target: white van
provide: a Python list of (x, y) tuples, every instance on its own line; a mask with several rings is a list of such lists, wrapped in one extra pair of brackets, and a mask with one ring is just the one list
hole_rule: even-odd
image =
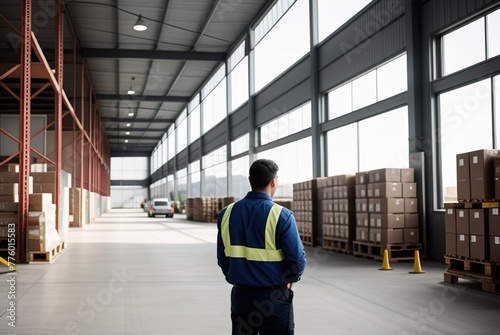
[(148, 207), (148, 217), (154, 217), (157, 215), (164, 215), (167, 217), (173, 218), (173, 214), (172, 207), (170, 200), (167, 198), (156, 198), (158, 199), (151, 200)]

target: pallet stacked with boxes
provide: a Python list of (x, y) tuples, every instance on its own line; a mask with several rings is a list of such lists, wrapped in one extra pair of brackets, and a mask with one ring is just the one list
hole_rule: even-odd
[(388, 250), (390, 260), (413, 260), (415, 250), (421, 250), (421, 244), (419, 239), (418, 218), (418, 207), (417, 192), (413, 169), (386, 168), (356, 173), (356, 239), (353, 243), (353, 255), (378, 259), (382, 259), (384, 250)]
[[(327, 178), (327, 186), (322, 190), (323, 198), (322, 202), (323, 216), (323, 249), (346, 253), (352, 253), (352, 245), (355, 235), (355, 212), (354, 208), (355, 192), (355, 175), (344, 174)], [(332, 184), (331, 188), (328, 184)]]
[[(55, 226), (55, 207), (51, 193), (33, 193), (34, 186), (33, 177), (30, 175), (28, 188), (29, 190), (29, 215), (27, 233), (27, 250), (30, 255), (30, 263), (41, 260), (50, 262), (61, 250), (61, 242), (59, 234)], [(18, 239), (18, 213), (19, 191), (18, 183), (19, 179), (18, 166), (13, 164), (7, 166), (6, 171), (0, 172), (0, 255), (4, 256), (9, 247), (14, 247), (13, 243), (7, 239), (9, 228)]]
[(301, 239), (305, 246), (314, 246), (314, 242), (316, 238), (314, 223), (318, 220), (319, 207), (318, 198), (318, 190), (324, 187), (328, 178), (317, 178), (307, 181), (293, 184), (293, 193), (292, 210), (294, 214)]
[(483, 291), (496, 293), (500, 293), (500, 228), (499, 197), (500, 189), (495, 187), (495, 161), (500, 162), (500, 151), (487, 149), (473, 151), (456, 155), (457, 185), (457, 194), (458, 202), (450, 203), (445, 203), (445, 218), (446, 252), (445, 259), (447, 266), (444, 276), (446, 282), (456, 283), (459, 278), (471, 279), (481, 283)]

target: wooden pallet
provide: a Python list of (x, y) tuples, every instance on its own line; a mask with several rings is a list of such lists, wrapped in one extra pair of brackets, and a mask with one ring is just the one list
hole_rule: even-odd
[(300, 234), (301, 240), (304, 246), (313, 246), (313, 240), (312, 235), (306, 235)]
[(459, 278), (470, 280), (481, 283), (481, 290), (485, 292), (492, 293), (500, 294), (500, 278), (497, 278), (476, 273), (470, 271), (462, 270), (447, 269), (444, 273), (444, 281), (448, 283), (457, 284)]
[(478, 260), (467, 258), (460, 258), (449, 256), (445, 256), (445, 262), (447, 265), (449, 270), (463, 271), (467, 273), (472, 273), (489, 277), (496, 278), (500, 278), (500, 264), (497, 262), (491, 262), (484, 260)]
[(393, 261), (414, 260), (414, 255), (416, 250), (421, 250), (422, 246), (422, 243), (406, 244), (379, 244), (367, 242), (359, 241), (353, 241), (353, 255), (355, 256), (367, 258), (377, 260), (383, 260), (384, 249), (388, 251), (389, 260)]
[(29, 254), (30, 259), (29, 262), (30, 264), (41, 263), (51, 263), (66, 247), (66, 242), (62, 242), (59, 244), (53, 249), (49, 251), (44, 252), (40, 251), (30, 251)]
[(352, 254), (352, 241), (348, 239), (342, 238), (328, 237), (324, 237), (323, 240), (323, 246), (322, 244), (323, 249), (327, 250), (331, 250), (336, 252), (348, 254)]

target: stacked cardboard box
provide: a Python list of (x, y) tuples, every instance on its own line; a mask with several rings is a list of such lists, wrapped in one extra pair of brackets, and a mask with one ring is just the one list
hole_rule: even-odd
[(194, 221), (203, 222), (216, 222), (217, 218), (217, 214), (218, 202), (215, 197), (197, 197), (193, 199), (193, 217)]
[(355, 226), (356, 228), (354, 204), (355, 198), (355, 175), (345, 174), (327, 178), (327, 187), (323, 188), (323, 198), (322, 202), (323, 216), (323, 246), (328, 249), (337, 250), (344, 249), (343, 251), (352, 251), (352, 242), (355, 236)]
[(28, 226), (28, 251), (33, 252), (47, 252), (56, 248), (61, 240), (55, 226), (56, 222), (56, 206), (52, 202), (52, 194), (48, 193), (40, 193), (30, 195), (29, 215)]
[(498, 198), (500, 190), (496, 189), (497, 169), (499, 165), (500, 150), (483, 149), (474, 151), (458, 154), (456, 158), (457, 184), (457, 197), (459, 202), (445, 204), (445, 218), (446, 254), (455, 257), (483, 260), (500, 261), (500, 220), (498, 202), (490, 202)]
[(309, 246), (314, 246), (314, 242), (317, 237), (317, 229), (314, 224), (319, 221), (317, 216), (320, 212), (320, 205), (318, 201), (318, 189), (324, 188), (327, 184), (328, 178), (323, 177), (321, 178), (317, 178), (307, 181), (293, 184), (293, 195), (292, 210), (296, 219), (297, 225), (303, 244)]
[(456, 155), (457, 185), (457, 197), (459, 201), (479, 201), (495, 199), (495, 178), (494, 159), (500, 157), (500, 150), (484, 149), (464, 153)]
[(81, 227), (85, 224), (84, 219), (84, 189), (78, 188), (69, 188), (69, 223), (70, 227)]
[(412, 168), (405, 169), (393, 168), (386, 168), (356, 173), (356, 240), (380, 244), (419, 244), (417, 187), (414, 181), (414, 172)]
[(194, 220), (194, 213), (193, 209), (194, 203), (194, 198), (188, 198), (185, 200), (186, 216), (187, 220)]

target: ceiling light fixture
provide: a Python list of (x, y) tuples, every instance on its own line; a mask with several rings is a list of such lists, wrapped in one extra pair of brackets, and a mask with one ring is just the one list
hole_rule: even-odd
[(142, 15), (139, 15), (137, 20), (133, 28), (134, 28), (134, 30), (142, 32), (143, 31), (147, 30), (147, 26), (145, 24), (144, 20), (142, 19)]
[(128, 143), (128, 140), (127, 139), (123, 142)]
[(129, 116), (131, 117), (135, 115), (134, 114), (133, 112), (129, 112), (128, 115)]
[(127, 123), (126, 126), (129, 127), (131, 126), (131, 123)]
[(126, 135), (130, 135), (130, 131), (128, 131), (127, 130)]
[(135, 94), (135, 90), (133, 90), (132, 85), (133, 80), (135, 80), (135, 77), (132, 77), (130, 85), (130, 89), (127, 92), (127, 94), (131, 95)]

